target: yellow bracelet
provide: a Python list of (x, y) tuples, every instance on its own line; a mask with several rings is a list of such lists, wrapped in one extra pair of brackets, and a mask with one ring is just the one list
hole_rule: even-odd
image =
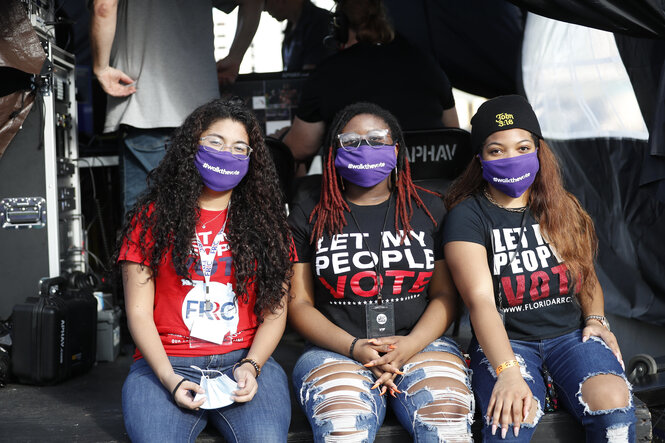
[(520, 367), (519, 366), (519, 362), (516, 360), (509, 360), (504, 362), (497, 367), (495, 371), (497, 376), (504, 370), (511, 367), (516, 366)]

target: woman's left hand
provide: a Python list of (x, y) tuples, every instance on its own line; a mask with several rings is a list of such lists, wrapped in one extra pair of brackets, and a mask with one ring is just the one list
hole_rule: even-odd
[(625, 371), (625, 367), (617, 340), (614, 334), (603, 325), (593, 320), (587, 323), (583, 330), (582, 337), (582, 342), (586, 342), (589, 338), (593, 336), (601, 338), (610, 349), (618, 360)]
[(253, 367), (248, 364), (244, 364), (235, 368), (233, 374), (239, 389), (233, 392), (233, 400), (236, 402), (246, 402), (251, 401), (258, 389), (258, 385)]

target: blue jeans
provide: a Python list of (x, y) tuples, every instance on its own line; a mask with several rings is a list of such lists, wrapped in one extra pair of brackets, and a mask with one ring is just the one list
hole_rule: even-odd
[[(291, 411), (287, 377), (280, 365), (270, 358), (263, 367), (258, 380), (258, 390), (251, 402), (235, 403), (219, 409), (194, 411), (181, 408), (176, 405), (170, 393), (159, 381), (145, 359), (140, 359), (131, 366), (129, 374), (123, 386), (122, 403), (125, 427), (132, 442), (194, 442), (199, 434), (210, 420), (228, 442), (250, 442), (261, 443), (286, 442), (290, 421)], [(168, 357), (176, 373), (198, 384), (201, 378), (201, 372), (189, 366), (193, 365), (206, 369), (220, 370), (233, 379), (232, 366), (247, 354), (247, 349), (230, 352), (226, 354), (197, 357)]]
[(123, 129), (126, 133), (123, 138), (124, 146), (122, 158), (123, 184), (123, 202), (125, 214), (131, 209), (138, 197), (146, 188), (146, 179), (149, 172), (156, 167), (165, 155), (168, 140), (173, 128), (160, 128), (144, 129), (125, 126)]
[[(356, 361), (346, 356), (314, 346), (308, 346), (294, 367), (293, 378), (296, 395), (312, 427), (315, 442), (334, 441), (335, 433), (351, 433), (340, 441), (372, 442), (385, 417), (388, 400), (399, 421), (417, 442), (439, 442), (454, 436), (460, 441), (471, 441), (470, 427), (474, 411), (473, 397), (470, 393), (470, 372), (463, 363), (463, 358), (456, 343), (450, 338), (440, 337), (420, 352), (431, 352), (421, 359), (415, 357), (401, 368), (405, 375), (396, 377), (395, 382), (401, 392), (395, 399), (388, 394), (380, 397), (378, 389), (370, 389), (376, 379), (373, 373)], [(447, 360), (451, 355), (462, 361), (456, 364)]]
[[(612, 436), (622, 436), (610, 441), (635, 441), (635, 413), (631, 392), (627, 407), (612, 409), (591, 411), (582, 397), (582, 384), (590, 377), (602, 374), (613, 374), (623, 378), (630, 389), (623, 370), (615, 356), (600, 338), (592, 337), (583, 344), (581, 329), (555, 338), (535, 341), (510, 340), (511, 345), (518, 361), (524, 378), (531, 390), (539, 410), (533, 424), (523, 423), (519, 433), (519, 438), (515, 438), (510, 426), (505, 440), (500, 439), (500, 428), (493, 437), (491, 433), (491, 425), (486, 422), (483, 428), (483, 441), (529, 441), (542, 414), (545, 401), (546, 388), (542, 373), (543, 365), (547, 368), (554, 382), (560, 404), (578, 420), (582, 423), (585, 429), (587, 442), (608, 442)], [(481, 407), (484, 418), (486, 415), (488, 405), (496, 379), (495, 371), (474, 337), (469, 348), (473, 373), (473, 391)]]

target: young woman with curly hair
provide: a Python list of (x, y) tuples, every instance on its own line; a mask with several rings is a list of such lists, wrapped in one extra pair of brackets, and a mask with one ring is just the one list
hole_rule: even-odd
[(123, 412), (127, 431), (132, 441), (194, 441), (209, 419), (228, 441), (286, 441), (290, 417), (287, 377), (281, 367), (270, 357), (284, 330), (286, 319), (286, 303), (291, 273), (290, 256), (291, 239), (276, 173), (256, 119), (250, 111), (237, 101), (215, 100), (195, 110), (175, 132), (164, 159), (149, 176), (148, 189), (129, 213), (116, 257), (121, 264), (129, 329), (137, 347), (135, 359), (123, 388)]
[(514, 95), (495, 98), (483, 104), (472, 119), (472, 145), (479, 151), (463, 174), (451, 187), (446, 197), (448, 213), (444, 230), (445, 256), (457, 287), (469, 310), (474, 334), (469, 350), (473, 372), (473, 389), (487, 421), (483, 429), (483, 441), (529, 441), (543, 412), (546, 396), (545, 367), (552, 378), (561, 404), (584, 425), (588, 442), (633, 441), (635, 416), (630, 389), (625, 376), (619, 346), (604, 315), (603, 293), (594, 270), (594, 260), (597, 244), (593, 223), (576, 198), (564, 189), (557, 160), (542, 137), (538, 120), (529, 103), (522, 97)]
[(394, 116), (374, 104), (358, 103), (344, 108), (334, 120), (328, 139), (320, 196), (311, 195), (294, 205), (289, 216), (297, 252), (289, 311), (290, 324), (310, 343), (295, 365), (293, 376), (296, 393), (312, 427), (315, 441), (372, 441), (383, 421), (389, 402), (402, 424), (417, 441), (470, 441), (470, 425), (473, 409), (467, 369), (457, 345), (443, 334), (453, 320), (457, 296), (442, 256), (441, 229), (444, 209), (441, 197), (416, 186), (412, 183), (401, 130)]

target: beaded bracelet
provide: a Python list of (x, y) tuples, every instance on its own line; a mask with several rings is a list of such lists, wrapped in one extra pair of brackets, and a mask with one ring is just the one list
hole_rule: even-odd
[(256, 377), (257, 379), (261, 372), (261, 368), (255, 360), (247, 358), (244, 358), (236, 363), (232, 368), (232, 372), (234, 372), (236, 367), (240, 366), (246, 363), (247, 363), (251, 364), (254, 368), (256, 373)]
[(495, 371), (497, 376), (504, 370), (511, 367), (518, 366), (519, 368), (519, 362), (516, 360), (509, 360), (504, 362), (497, 367)]
[(359, 339), (358, 337), (355, 337), (350, 346), (349, 353), (350, 358), (354, 359), (353, 354), (353, 353), (356, 343)]

